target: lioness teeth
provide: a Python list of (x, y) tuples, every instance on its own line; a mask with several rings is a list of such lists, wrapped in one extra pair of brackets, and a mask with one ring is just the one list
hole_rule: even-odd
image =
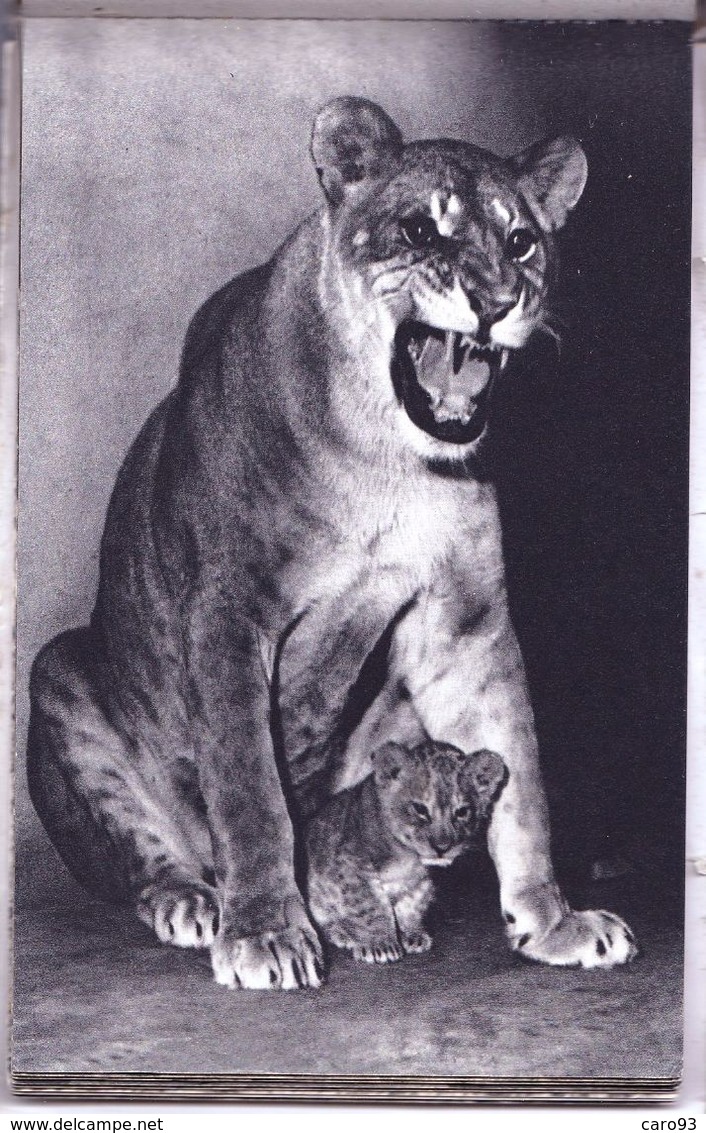
[(435, 390), (431, 394), (431, 410), (438, 421), (456, 420), (466, 423), (471, 420), (475, 407), (471, 398), (458, 392), (447, 391), (443, 393)]
[(442, 423), (453, 421), (466, 425), (470, 422), (472, 415), (467, 412), (455, 412), (444, 405), (440, 405), (437, 407), (432, 406), (432, 411), (437, 422)]
[[(471, 334), (446, 329), (439, 332), (440, 337), (436, 339), (440, 346), (443, 340), (443, 355), (447, 366), (451, 369), (458, 369), (463, 360), (463, 356), (488, 359), (498, 352), (503, 358), (507, 355), (507, 351), (501, 351), (499, 347), (478, 344)], [(415, 365), (423, 359), (434, 337), (430, 334), (421, 340), (415, 337), (408, 339), (407, 350)]]
[(415, 383), (407, 386), (410, 396), (405, 406), (412, 416), (417, 415), (420, 421), (430, 420), (441, 429), (451, 433), (476, 427), (480, 436), (485, 418), (485, 397), (495, 369), (501, 367), (502, 349), (478, 342), (471, 333), (415, 323), (409, 329), (404, 342), (404, 349), (409, 365), (408, 375)]

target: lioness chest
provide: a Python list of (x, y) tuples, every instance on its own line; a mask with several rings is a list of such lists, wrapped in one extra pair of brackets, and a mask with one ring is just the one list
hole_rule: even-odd
[(447, 571), (475, 576), (480, 587), (486, 577), (496, 578), (500, 565), (500, 541), (495, 497), (491, 488), (477, 481), (435, 482), (434, 476), (422, 476), (400, 484), (361, 481), (344, 499), (338, 498), (331, 511), (331, 522), (322, 536), (314, 540), (299, 576), (304, 584), (300, 600), (306, 605), (325, 596), (336, 598), (358, 589), (402, 602), (415, 593), (442, 582)]

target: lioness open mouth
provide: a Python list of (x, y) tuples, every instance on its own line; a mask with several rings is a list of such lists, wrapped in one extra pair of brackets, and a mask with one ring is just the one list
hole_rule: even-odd
[(391, 375), (396, 396), (415, 425), (438, 440), (458, 444), (467, 444), (479, 438), (486, 425), (489, 397), (493, 380), (500, 371), (503, 351), (498, 348), (478, 345), (471, 336), (456, 331), (440, 329), (420, 322), (408, 320), (400, 325), (395, 336)]

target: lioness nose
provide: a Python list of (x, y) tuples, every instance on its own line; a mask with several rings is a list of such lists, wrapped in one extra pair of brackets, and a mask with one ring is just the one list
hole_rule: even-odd
[(499, 301), (489, 297), (482, 299), (474, 294), (467, 294), (469, 305), (478, 318), (479, 322), (476, 338), (480, 344), (486, 344), (489, 340), (490, 333), (492, 326), (503, 318), (510, 312), (517, 302), (516, 297), (502, 297)]
[(434, 839), (430, 839), (430, 843), (436, 854), (441, 857), (450, 849), (452, 843), (450, 839), (440, 838), (436, 838)]

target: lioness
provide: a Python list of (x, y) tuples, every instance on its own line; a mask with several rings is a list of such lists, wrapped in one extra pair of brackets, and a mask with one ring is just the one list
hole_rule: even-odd
[[(100, 586), (90, 625), (63, 634), (43, 649), (34, 664), (28, 762), (31, 796), (50, 836), (74, 876), (96, 893), (129, 903), (165, 943), (210, 948), (216, 981), (243, 988), (317, 987), (323, 978), (322, 951), (295, 880), (296, 824), (316, 810), (337, 785), (355, 780), (360, 752), (386, 738), (408, 743), (430, 737), (472, 752), (485, 747), (501, 754), (510, 776), (488, 830), (510, 945), (527, 957), (557, 965), (609, 966), (631, 960), (636, 946), (624, 922), (605, 911), (571, 912), (556, 885), (550, 858), (548, 821), (523, 666), (508, 615), (496, 497), (477, 460), (487, 428), (489, 393), (508, 357), (538, 327), (555, 258), (553, 235), (582, 194), (587, 162), (576, 141), (562, 137), (505, 160), (456, 140), (408, 143), (380, 106), (348, 96), (326, 104), (313, 123), (312, 153), (326, 201), (265, 264), (231, 281), (202, 307), (188, 330), (179, 385), (154, 412), (127, 456), (112, 496), (102, 546)], [(385, 662), (382, 690), (369, 679), (371, 655)]]

